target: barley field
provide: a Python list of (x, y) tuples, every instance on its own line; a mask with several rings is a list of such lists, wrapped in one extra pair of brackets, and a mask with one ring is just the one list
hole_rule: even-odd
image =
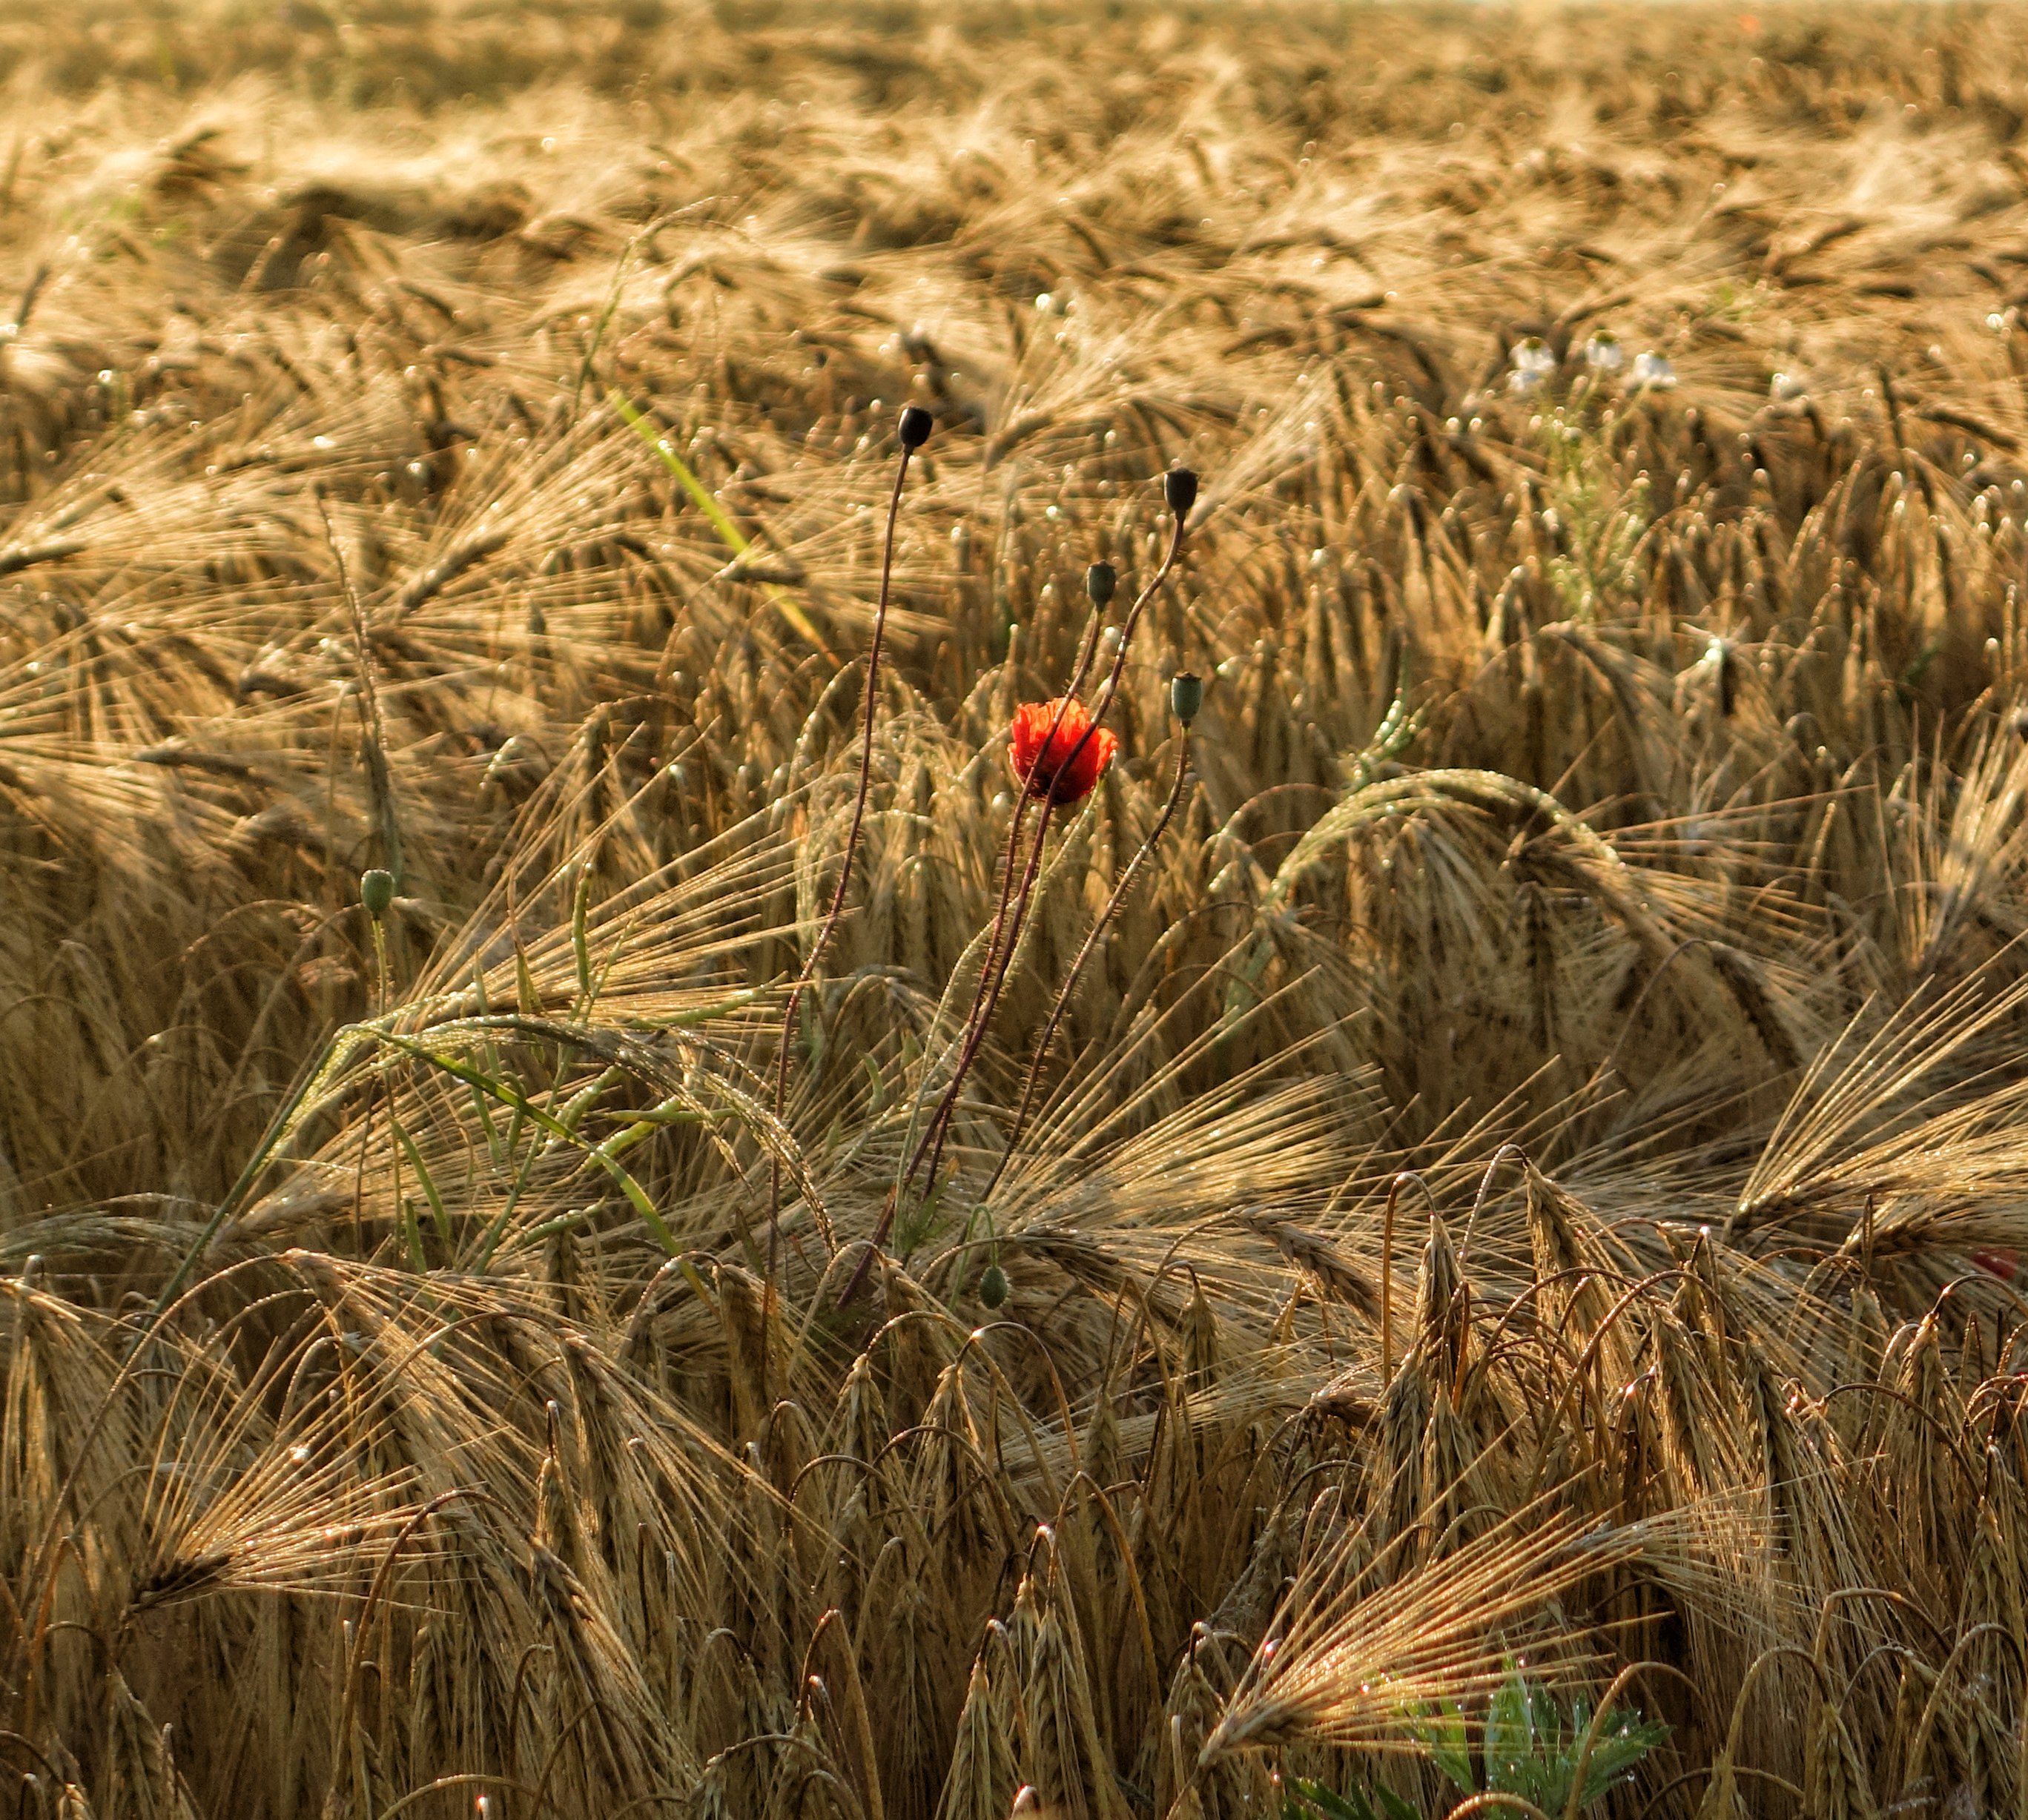
[(2028, 42), (2005, 7), (1465, 8), (1036, 0), (0, 3), (0, 1809), (33, 1819), (1390, 1820), (1441, 1814), (1857, 1817), (2028, 1814)]

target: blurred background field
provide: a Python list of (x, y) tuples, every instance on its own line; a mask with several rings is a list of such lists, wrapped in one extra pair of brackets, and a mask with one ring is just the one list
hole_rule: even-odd
[[(2027, 1245), (2028, 749), (2028, 53), (2006, 8), (949, 6), (36, 7), (0, 0), (0, 1792), (36, 1815), (397, 1814), (975, 1816), (1223, 1817), (1385, 1787), (1425, 1814), (1461, 1799), (1428, 1722), (1445, 1700), (1496, 1741), (1464, 1777), (1568, 1812), (1974, 1815), (2028, 1804), (2028, 1485), (2015, 1254)], [(998, 891), (1012, 710), (1060, 690), (1086, 624), (1086, 564), (1145, 582), (1170, 533), (1160, 476), (1182, 463), (1203, 479), (1186, 551), (1128, 652), (1116, 766), (1057, 831), (933, 1203), (901, 1201), (861, 1293), (842, 1298), (953, 1060)], [(774, 1112), (778, 1032), (844, 849), (897, 411), (936, 417), (905, 486), (864, 842)], [(1185, 804), (1096, 947), (1005, 1168), (1013, 1111), (1061, 982), (1169, 790), (1175, 672), (1205, 677)], [(1569, 1706), (1644, 1663), (1608, 1715), (1667, 1722), (1588, 1790)], [(1512, 1770), (1516, 1657), (1557, 1687), (1563, 1783)], [(378, 930), (358, 901), (368, 867), (399, 875)]]

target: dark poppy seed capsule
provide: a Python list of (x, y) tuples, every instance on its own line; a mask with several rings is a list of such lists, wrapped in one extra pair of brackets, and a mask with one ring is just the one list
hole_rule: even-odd
[(920, 448), (928, 441), (933, 427), (933, 419), (928, 412), (919, 406), (911, 405), (904, 409), (900, 417), (898, 428), (899, 439), (905, 448), (912, 451)]
[(1104, 562), (1094, 562), (1087, 568), (1085, 582), (1087, 595), (1094, 605), (1103, 609), (1113, 598), (1117, 586), (1117, 574), (1112, 565)]
[(379, 867), (366, 871), (361, 879), (361, 900), (368, 915), (377, 921), (386, 916), (391, 907), (395, 893), (395, 880), (390, 872)]
[(979, 1300), (988, 1309), (997, 1309), (1005, 1303), (1010, 1292), (1010, 1283), (1004, 1270), (996, 1263), (989, 1264), (982, 1274), (978, 1287)]
[(1193, 471), (1181, 468), (1168, 470), (1164, 477), (1164, 494), (1167, 504), (1179, 520), (1186, 516), (1196, 501), (1198, 488), (1197, 477)]
[(1203, 705), (1204, 686), (1201, 679), (1193, 673), (1181, 672), (1172, 679), (1171, 687), (1171, 702), (1172, 712), (1186, 728), (1191, 724)]

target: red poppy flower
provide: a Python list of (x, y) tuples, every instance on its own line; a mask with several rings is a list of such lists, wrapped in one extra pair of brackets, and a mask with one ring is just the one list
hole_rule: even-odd
[(1094, 730), (1090, 714), (1080, 702), (1060, 699), (1017, 706), (1012, 722), (1010, 762), (1014, 777), (1034, 797), (1049, 797), (1059, 805), (1078, 802), (1090, 792), (1115, 756), (1119, 743), (1113, 734), (1102, 728)]

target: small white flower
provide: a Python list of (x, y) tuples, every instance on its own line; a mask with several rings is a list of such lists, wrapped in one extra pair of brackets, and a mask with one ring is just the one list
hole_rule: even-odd
[(1665, 357), (1652, 351), (1645, 351), (1637, 356), (1633, 364), (1632, 378), (1635, 386), (1654, 389), (1670, 389), (1676, 384), (1676, 376), (1672, 364)]
[(1797, 399), (1806, 394), (1807, 387), (1800, 377), (1786, 372), (1777, 372), (1771, 375), (1769, 390), (1770, 398), (1778, 401)]
[(1601, 331), (1593, 334), (1586, 342), (1582, 351), (1585, 361), (1593, 371), (1602, 373), (1618, 372), (1625, 365), (1625, 354), (1616, 337), (1608, 331)]
[(1511, 352), (1512, 370), (1508, 379), (1509, 390), (1519, 394), (1532, 390), (1556, 371), (1556, 357), (1539, 338), (1530, 336), (1515, 344)]

